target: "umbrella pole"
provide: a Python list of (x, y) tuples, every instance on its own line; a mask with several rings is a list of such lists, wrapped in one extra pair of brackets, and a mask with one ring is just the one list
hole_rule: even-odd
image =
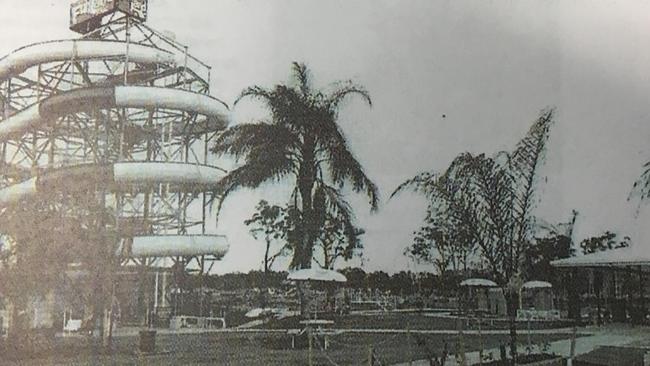
[(311, 327), (309, 326), (307, 327), (308, 339), (308, 345), (309, 349), (308, 354), (308, 364), (309, 366), (313, 366), (313, 344)]
[(478, 322), (478, 327), (479, 347), (479, 365), (482, 366), (484, 345), (483, 342), (481, 328), (481, 316), (479, 313)]

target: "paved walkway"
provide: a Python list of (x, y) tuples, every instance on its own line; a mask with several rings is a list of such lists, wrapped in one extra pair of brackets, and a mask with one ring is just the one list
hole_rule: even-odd
[[(598, 328), (596, 327), (584, 327), (578, 329), (578, 333), (592, 333), (591, 336), (578, 337), (576, 340), (576, 348), (575, 355), (584, 354), (600, 346), (621, 346), (631, 344), (645, 343), (650, 341), (650, 327), (630, 327), (622, 325), (615, 325)], [(571, 341), (569, 339), (552, 342), (548, 351), (549, 353), (553, 353), (567, 357), (570, 353)], [(479, 353), (476, 351), (466, 353), (467, 365), (479, 364)], [(404, 363), (398, 365), (400, 366), (429, 366), (429, 360), (419, 360), (409, 363)], [(444, 366), (457, 366), (458, 364), (453, 357), (449, 357)], [(500, 353), (499, 349), (490, 349), (483, 352), (485, 354), (491, 353), (497, 357)], [(525, 337), (526, 332), (520, 332), (518, 337)]]

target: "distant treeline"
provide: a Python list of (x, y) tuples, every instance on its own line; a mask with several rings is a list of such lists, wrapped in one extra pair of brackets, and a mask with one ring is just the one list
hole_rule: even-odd
[[(432, 272), (422, 272), (402, 271), (392, 274), (381, 271), (366, 272), (360, 268), (347, 268), (340, 270), (348, 279), (345, 287), (362, 290), (389, 292), (396, 295), (411, 295), (415, 294), (426, 295), (454, 295), (460, 282), (469, 276), (484, 276), (484, 274), (476, 273), (447, 272), (444, 279)], [(220, 275), (211, 275), (203, 278), (203, 286), (210, 288), (225, 291), (232, 291), (267, 287), (272, 288), (281, 288), (290, 285), (286, 280), (288, 272), (275, 272), (251, 271), (247, 273), (231, 273)], [(194, 277), (187, 284), (198, 285), (198, 278)]]

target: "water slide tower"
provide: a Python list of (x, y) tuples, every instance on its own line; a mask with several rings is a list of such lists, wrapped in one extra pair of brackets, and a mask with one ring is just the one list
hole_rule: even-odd
[(95, 301), (93, 323), (101, 330), (110, 308), (108, 299), (114, 286), (116, 274), (128, 267), (146, 269), (166, 263), (178, 268), (206, 273), (229, 250), (226, 238), (218, 233), (215, 220), (209, 220), (209, 204), (217, 199), (214, 186), (225, 174), (224, 170), (209, 164), (208, 148), (212, 141), (228, 124), (228, 107), (210, 94), (210, 67), (190, 54), (187, 47), (146, 25), (148, 0), (78, 0), (70, 6), (70, 29), (80, 34), (80, 38), (48, 41), (25, 46), (0, 59), (0, 213), (16, 218), (14, 225), (2, 225), (3, 234), (13, 237), (14, 231), (27, 230), (45, 216), (52, 231), (68, 230), (70, 241), (81, 245), (100, 262), (80, 258), (73, 264), (90, 275)]

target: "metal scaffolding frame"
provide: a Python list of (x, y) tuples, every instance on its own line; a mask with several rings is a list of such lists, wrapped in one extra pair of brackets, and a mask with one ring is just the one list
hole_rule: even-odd
[[(188, 53), (188, 47), (151, 28), (138, 19), (118, 11), (105, 17), (98, 28), (79, 39), (39, 43), (14, 51), (28, 54), (31, 49), (64, 48), (70, 46), (70, 57), (55, 60), (52, 52), (40, 62), (26, 63), (9, 69), (7, 78), (0, 79), (0, 128), (21, 113), (36, 108), (41, 119), (38, 124), (8, 135), (0, 141), (0, 190), (13, 187), (35, 177), (38, 185), (44, 175), (79, 166), (103, 166), (123, 162), (177, 163), (197, 165), (208, 165), (208, 146), (224, 127), (224, 121), (200, 112), (157, 103), (140, 106), (119, 106), (99, 92), (134, 86), (180, 90), (191, 93), (210, 96), (211, 67)], [(118, 247), (135, 236), (205, 234), (215, 233), (216, 228), (207, 225), (209, 205), (218, 198), (212, 187), (203, 185), (179, 185), (168, 181), (147, 181), (140, 184), (121, 185), (109, 184), (104, 176), (91, 176), (84, 179), (68, 181), (65, 174), (59, 174), (61, 182), (48, 186), (49, 190), (18, 203), (34, 210), (54, 210), (62, 220), (82, 220), (84, 229), (94, 233), (90, 238), (108, 238), (108, 242), (87, 243), (90, 248), (105, 256), (109, 265), (133, 265), (148, 268), (164, 263), (161, 257), (149, 258), (117, 257)], [(171, 263), (201, 276), (209, 271), (220, 256), (203, 254), (198, 256), (173, 256)], [(101, 42), (124, 52), (96, 57), (79, 57), (81, 47), (94, 44), (83, 42)], [(113, 275), (102, 268), (95, 270), (93, 275), (101, 279), (96, 288), (103, 291)], [(152, 61), (131, 55), (139, 50), (156, 52), (171, 57)], [(84, 93), (95, 96), (77, 104), (72, 96)], [(0, 208), (3, 212), (13, 208), (9, 205)]]

